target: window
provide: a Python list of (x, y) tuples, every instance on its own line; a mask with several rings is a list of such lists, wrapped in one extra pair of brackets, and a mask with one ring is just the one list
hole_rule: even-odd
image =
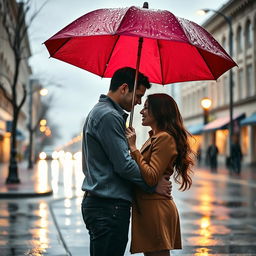
[(219, 153), (219, 154), (224, 155), (226, 154), (227, 142), (228, 138), (228, 134), (227, 130), (217, 130), (216, 133), (216, 146), (218, 147)]
[(243, 42), (242, 33), (242, 29), (240, 25), (237, 31), (237, 53), (241, 53), (243, 49)]
[(253, 94), (253, 79), (252, 75), (253, 77), (252, 70), (252, 64), (248, 64), (250, 65), (247, 65), (246, 69), (247, 87), (247, 94), (248, 96), (252, 96)]
[(226, 38), (224, 36), (222, 39), (222, 46), (227, 52), (227, 48), (225, 47), (227, 47), (226, 42)]
[(239, 69), (238, 74), (238, 99), (244, 98), (243, 97), (243, 92), (245, 87), (244, 86), (244, 78), (243, 69)]
[(248, 126), (244, 126), (243, 128), (242, 126), (241, 133), (241, 144), (242, 152), (245, 156), (246, 155), (248, 154), (249, 146), (250, 137), (249, 136)]
[(245, 33), (246, 39), (246, 47), (249, 48), (252, 46), (253, 37), (252, 34), (252, 25), (250, 21), (248, 20), (246, 24), (246, 35)]

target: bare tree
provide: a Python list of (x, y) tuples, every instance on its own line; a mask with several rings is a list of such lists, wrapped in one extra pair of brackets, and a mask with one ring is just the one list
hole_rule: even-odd
[[(28, 34), (28, 29), (32, 22), (46, 3), (46, 2), (31, 16), (27, 22), (25, 20), (31, 5), (31, 0), (17, 2), (14, 0), (0, 0), (0, 18), (4, 30), (4, 34), (2, 40), (5, 40), (9, 45), (12, 52), (14, 65), (13, 72), (6, 74), (0, 74), (7, 81), (6, 85), (0, 82), (0, 89), (5, 97), (10, 103), (12, 107), (12, 116), (11, 139), (10, 156), (8, 176), (5, 183), (20, 183), (18, 172), (17, 159), (16, 161), (17, 149), (16, 140), (18, 119), (23, 105), (24, 105), (27, 95), (27, 89), (25, 84), (20, 85), (19, 79), (21, 66), (24, 61), (28, 59), (30, 54)], [(22, 94), (20, 98), (19, 87), (22, 86)]]

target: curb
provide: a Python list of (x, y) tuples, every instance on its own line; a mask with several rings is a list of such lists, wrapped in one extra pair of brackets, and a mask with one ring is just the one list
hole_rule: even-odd
[(40, 197), (49, 196), (53, 194), (53, 190), (52, 189), (44, 192), (14, 192), (0, 193), (0, 199), (19, 199), (23, 198)]

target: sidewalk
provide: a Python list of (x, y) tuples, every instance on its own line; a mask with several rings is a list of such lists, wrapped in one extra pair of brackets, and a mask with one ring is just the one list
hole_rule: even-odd
[(38, 165), (39, 164), (35, 164), (33, 169), (27, 169), (27, 162), (19, 163), (18, 176), (19, 174), (20, 184), (5, 184), (6, 179), (8, 175), (8, 164), (0, 164), (0, 199), (7, 198), (35, 197), (51, 195), (53, 192), (51, 185), (47, 168), (44, 168), (44, 166), (40, 166), (40, 169)]
[[(220, 165), (217, 170), (216, 172), (211, 172), (210, 167), (207, 166), (202, 164), (203, 165), (197, 165), (195, 168), (194, 172), (202, 178), (207, 177), (208, 179), (210, 178), (216, 180), (224, 180), (235, 183), (240, 184), (249, 185), (253, 187), (256, 187), (256, 166), (242, 165), (241, 172), (241, 174), (239, 175), (230, 172), (230, 170), (224, 165)], [(208, 173), (207, 174), (207, 175), (204, 174)]]
[[(34, 165), (34, 169), (31, 170), (27, 169), (27, 162), (19, 163), (19, 170), (18, 172), (21, 183), (19, 184), (4, 184), (8, 174), (8, 164), (0, 164), (0, 198), (9, 198), (32, 197), (52, 195), (53, 191), (51, 185), (49, 170), (41, 163), (41, 167), (36, 164)], [(216, 179), (227, 180), (237, 183), (244, 184), (248, 184), (252, 186), (256, 186), (256, 166), (242, 166), (241, 175), (239, 176), (230, 173), (228, 169), (223, 165), (219, 166), (216, 173), (211, 172), (209, 167), (204, 165), (200, 165), (195, 167), (195, 172), (201, 176), (202, 178), (205, 177), (209, 178), (209, 174), (212, 179)], [(203, 175), (207, 173), (207, 176)]]

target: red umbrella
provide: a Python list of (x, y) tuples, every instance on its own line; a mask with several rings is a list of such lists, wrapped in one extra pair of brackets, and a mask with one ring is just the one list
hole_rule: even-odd
[(76, 20), (64, 28), (45, 42), (47, 48), (51, 57), (64, 61), (103, 77), (111, 77), (116, 70), (122, 67), (129, 66), (135, 68), (149, 77), (150, 82), (161, 84), (167, 84), (177, 82), (201, 80), (215, 80), (225, 72), (237, 65), (220, 45), (205, 29), (193, 22), (182, 18), (177, 17), (170, 12), (165, 10), (156, 10), (150, 9), (143, 8), (133, 7), (125, 8), (99, 9), (86, 14)]

